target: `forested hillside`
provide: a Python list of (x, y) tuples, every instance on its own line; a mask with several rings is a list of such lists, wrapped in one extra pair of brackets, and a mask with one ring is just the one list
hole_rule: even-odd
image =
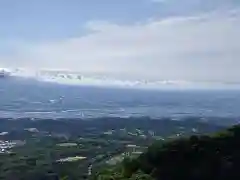
[(120, 180), (124, 179), (141, 180), (145, 179), (168, 180), (177, 180), (181, 179), (188, 180), (203, 180), (207, 179), (222, 180), (231, 180), (240, 179), (240, 174), (239, 170), (240, 164), (240, 126), (235, 126), (227, 130), (210, 136), (192, 136), (188, 138), (181, 138), (167, 142), (158, 141), (149, 147), (145, 153), (141, 154), (138, 158), (134, 159), (129, 158), (124, 160), (121, 164), (113, 167), (108, 167), (100, 172), (96, 173), (93, 179), (105, 179), (103, 180), (113, 179)]

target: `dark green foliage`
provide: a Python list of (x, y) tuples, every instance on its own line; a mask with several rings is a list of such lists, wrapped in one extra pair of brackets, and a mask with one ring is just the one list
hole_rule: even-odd
[(150, 146), (146, 152), (141, 155), (136, 159), (127, 159), (122, 163), (123, 169), (122, 179), (126, 178), (131, 179), (138, 177), (137, 179), (151, 179), (151, 178), (159, 180), (177, 180), (181, 179), (188, 180), (203, 180), (207, 179), (222, 180), (231, 180), (240, 179), (240, 173), (239, 169), (240, 165), (240, 126), (236, 126), (224, 132), (219, 133), (213, 136), (192, 136), (189, 138), (176, 140), (162, 144), (162, 142), (157, 142)]
[[(6, 153), (0, 154), (0, 180), (50, 180), (54, 179), (75, 180), (88, 179), (89, 167), (92, 167), (92, 172), (99, 172), (91, 178), (96, 179), (100, 178), (105, 179), (138, 179), (147, 180), (166, 173), (159, 168), (170, 158), (180, 161), (170, 173), (177, 171), (181, 172), (181, 160), (186, 157), (178, 157), (178, 153), (186, 153), (190, 158), (195, 156), (195, 152), (191, 150), (191, 143), (199, 143), (199, 137), (192, 137), (190, 141), (184, 139), (165, 144), (157, 143), (149, 147), (148, 152), (136, 159), (128, 159), (124, 160), (123, 165), (111, 166), (106, 166), (106, 162), (116, 156), (129, 151), (126, 145), (133, 144), (139, 146), (143, 151), (159, 137), (163, 137), (167, 140), (174, 138), (176, 134), (180, 133), (185, 136), (201, 133), (207, 134), (218, 131), (225, 127), (219, 125), (201, 122), (196, 119), (187, 119), (183, 121), (172, 121), (168, 119), (152, 119), (144, 117), (140, 118), (105, 118), (94, 120), (70, 120), (66, 119), (50, 120), (38, 120), (22, 119), (16, 120), (0, 119), (0, 132), (9, 132), (0, 136), (0, 140), (4, 140), (13, 141), (18, 140), (19, 145), (9, 150), (11, 154)], [(83, 156), (88, 158), (80, 161), (60, 163), (56, 160), (74, 156)], [(209, 143), (210, 149), (216, 145), (212, 142), (212, 138), (206, 136), (200, 138)], [(226, 168), (230, 168), (229, 158), (226, 158), (221, 161), (225, 164)], [(73, 143), (78, 144), (75, 146), (58, 146), (63, 143)], [(167, 165), (169, 169), (176, 163), (170, 161)], [(230, 134), (238, 134), (233, 127)], [(104, 133), (113, 130), (114, 134), (108, 135)], [(140, 133), (136, 131), (137, 128), (142, 130), (143, 139)], [(103, 172), (98, 170), (106, 167), (110, 168)], [(225, 137), (225, 134), (219, 134), (218, 137)], [(193, 127), (197, 129), (197, 133), (192, 131)], [(155, 132), (153, 136), (149, 131)], [(121, 129), (127, 129), (123, 132)], [(230, 135), (229, 139), (233, 138)]]

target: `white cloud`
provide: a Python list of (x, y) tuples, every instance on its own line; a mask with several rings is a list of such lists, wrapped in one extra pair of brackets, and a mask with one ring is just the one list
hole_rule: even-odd
[(26, 44), (17, 45), (15, 55), (10, 57), (0, 58), (0, 63), (9, 66), (23, 66), (43, 68), (61, 68), (93, 73), (119, 74), (123, 76), (160, 79), (183, 80), (203, 80), (238, 81), (240, 78), (240, 38), (239, 34), (240, 30), (240, 11), (227, 12), (218, 12), (191, 17), (175, 17), (130, 25), (120, 25), (107, 22), (88, 22), (86, 28), (91, 32), (87, 35), (70, 39), (65, 39), (61, 41), (38, 44)]

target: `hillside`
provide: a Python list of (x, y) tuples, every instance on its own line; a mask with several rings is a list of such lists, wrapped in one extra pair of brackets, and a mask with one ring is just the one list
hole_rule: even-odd
[(216, 120), (211, 118), (209, 122), (204, 122), (198, 118), (190, 118), (179, 121), (174, 121), (170, 119), (152, 119), (145, 116), (140, 118), (101, 118), (85, 120), (77, 119), (58, 119), (54, 120), (48, 119), (29, 119), (25, 118), (19, 119), (6, 119), (0, 118), (0, 147), (1, 151), (0, 156), (0, 180), (50, 180), (54, 179), (79, 180), (88, 179), (94, 174), (107, 166), (113, 167), (124, 159), (126, 154), (131, 157), (137, 157), (141, 153), (146, 151), (147, 147), (157, 140), (168, 141), (177, 137), (188, 137), (192, 135), (209, 134), (223, 130), (225, 126), (215, 124)]
[(222, 180), (228, 179), (229, 180), (239, 179), (240, 177), (239, 171), (240, 163), (240, 126), (235, 126), (224, 131), (211, 136), (192, 136), (188, 138), (182, 138), (163, 143), (159, 140), (149, 147), (145, 153), (141, 154), (138, 158), (134, 159), (127, 158), (122, 163), (112, 167), (107, 167), (94, 175), (93, 179), (109, 180), (112, 179), (116, 180), (129, 179), (141, 180), (145, 179), (168, 180), (177, 180), (181, 179), (190, 180), (203, 180), (207, 179)]

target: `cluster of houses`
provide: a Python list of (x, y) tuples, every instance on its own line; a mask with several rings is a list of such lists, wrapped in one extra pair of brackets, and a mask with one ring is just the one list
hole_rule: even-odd
[(9, 150), (15, 146), (16, 146), (16, 142), (5, 141), (1, 141), (0, 139), (0, 153), (5, 153), (9, 152)]
[(23, 145), (26, 143), (22, 141), (4, 141), (0, 140), (0, 153), (10, 153), (10, 151), (13, 147), (21, 145)]

